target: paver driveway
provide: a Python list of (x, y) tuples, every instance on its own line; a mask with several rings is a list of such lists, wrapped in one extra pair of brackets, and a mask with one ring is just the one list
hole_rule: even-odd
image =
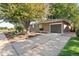
[(3, 49), (1, 49), (0, 55), (7, 55), (20, 56), (54, 56), (58, 55), (58, 54), (60, 51), (64, 46), (67, 42), (71, 36), (74, 36), (72, 35), (64, 34), (64, 35), (53, 33), (49, 34), (41, 34), (38, 36), (23, 40), (18, 41), (14, 43), (9, 43), (8, 41), (7, 45), (6, 43)]
[(4, 34), (0, 33), (0, 56), (6, 56), (13, 55), (17, 55), (15, 51), (12, 47), (11, 45)]

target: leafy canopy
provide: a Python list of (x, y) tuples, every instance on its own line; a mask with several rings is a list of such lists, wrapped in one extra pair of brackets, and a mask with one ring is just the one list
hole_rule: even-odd
[(75, 19), (76, 19), (77, 16), (79, 16), (79, 11), (78, 13), (79, 9), (77, 4), (65, 4), (61, 3), (63, 4), (50, 4), (50, 6), (49, 13), (50, 13), (48, 17), (48, 18), (59, 19), (69, 19), (73, 21)]

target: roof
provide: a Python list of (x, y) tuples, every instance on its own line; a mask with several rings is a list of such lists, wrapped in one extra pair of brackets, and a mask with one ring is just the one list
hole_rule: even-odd
[(64, 19), (48, 19), (50, 20), (46, 20), (42, 22), (40, 22), (41, 24), (46, 23), (58, 23), (62, 22), (66, 24), (70, 25), (71, 21)]

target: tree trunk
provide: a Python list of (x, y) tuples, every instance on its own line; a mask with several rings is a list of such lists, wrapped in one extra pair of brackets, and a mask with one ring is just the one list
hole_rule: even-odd
[(30, 24), (30, 20), (23, 20), (22, 23), (24, 27), (26, 30), (27, 32), (28, 30), (28, 28)]

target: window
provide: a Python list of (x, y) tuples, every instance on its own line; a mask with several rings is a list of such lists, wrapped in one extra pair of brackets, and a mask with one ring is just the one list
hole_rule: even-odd
[(39, 30), (43, 31), (43, 25), (41, 23), (39, 26)]

